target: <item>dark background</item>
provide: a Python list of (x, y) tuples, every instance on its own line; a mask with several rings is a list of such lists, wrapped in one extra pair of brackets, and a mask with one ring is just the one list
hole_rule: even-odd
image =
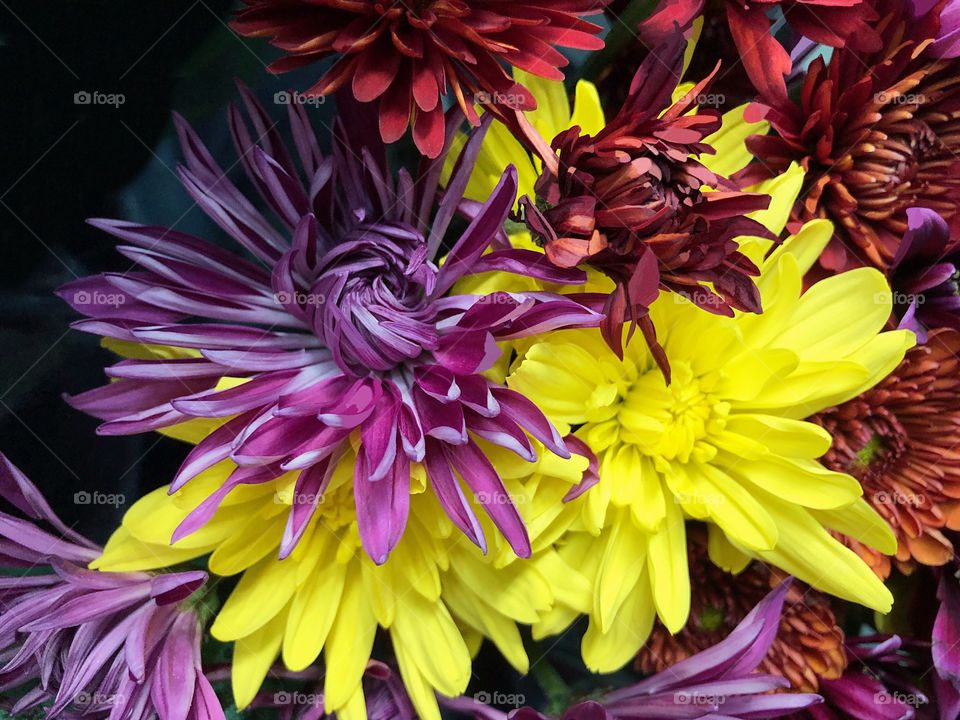
[[(266, 42), (240, 39), (227, 26), (234, 0), (0, 0), (0, 72), (5, 88), (0, 115), (0, 449), (37, 484), (66, 523), (103, 544), (135, 500), (169, 481), (188, 450), (183, 444), (156, 434), (106, 438), (95, 434), (98, 421), (70, 408), (61, 397), (103, 385), (103, 369), (117, 358), (99, 346), (99, 338), (69, 329), (77, 315), (52, 292), (67, 281), (99, 272), (128, 270), (130, 266), (114, 249), (115, 240), (85, 224), (87, 217), (112, 217), (167, 226), (213, 240), (222, 235), (192, 204), (175, 177), (179, 155), (170, 118), (174, 108), (188, 119), (224, 168), (233, 163), (225, 116), (226, 105), (236, 97), (235, 78), (250, 85), (276, 117), (285, 112), (270, 102), (275, 91), (307, 88), (320, 73), (316, 67), (278, 78), (265, 71), (276, 55)], [(551, 658), (532, 667), (532, 677), (518, 678), (490, 646), (476, 660), (473, 688), (523, 694), (528, 702), (541, 702), (541, 687), (554, 685), (557, 675), (583, 675), (576, 653), (584, 621), (561, 642), (531, 643), (530, 658)], [(121, 106), (76, 104), (76, 93), (123, 94)], [(74, 499), (77, 492), (123, 495), (117, 506), (80, 504)], [(333, 104), (312, 110), (315, 124), (329, 122)]]
[[(0, 73), (5, 89), (0, 117), (0, 347), (0, 449), (43, 489), (64, 519), (103, 543), (125, 510), (142, 493), (167, 482), (186, 449), (161, 436), (100, 437), (95, 434), (96, 421), (68, 407), (60, 397), (104, 384), (103, 367), (113, 361), (95, 337), (68, 329), (76, 315), (52, 291), (77, 276), (130, 267), (113, 249), (111, 238), (84, 224), (85, 218), (103, 216), (170, 225), (191, 232), (206, 226), (202, 216), (180, 189), (174, 174), (178, 158), (169, 117), (174, 107), (192, 121), (220, 159), (229, 158), (223, 110), (235, 94), (233, 78), (242, 78), (262, 94), (293, 86), (297, 79), (272, 77), (264, 69), (275, 55), (266, 43), (239, 39), (227, 26), (232, 0), (165, 0), (159, 3), (122, 0), (0, 0)], [(125, 494), (127, 502), (117, 507), (76, 505), (73, 495), (78, 491)], [(76, 92), (123, 94), (121, 106), (75, 104)]]

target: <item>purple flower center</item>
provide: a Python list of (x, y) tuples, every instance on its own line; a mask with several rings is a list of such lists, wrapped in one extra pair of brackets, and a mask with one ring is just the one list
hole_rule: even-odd
[(432, 296), (437, 281), (438, 269), (428, 258), (428, 246), (423, 236), (410, 226), (401, 223), (360, 225), (349, 232), (335, 248), (324, 255), (319, 263), (307, 304), (313, 330), (331, 350), (335, 361), (342, 371), (356, 375), (389, 371), (401, 364), (405, 364), (438, 347), (439, 341), (435, 320), (437, 311)]

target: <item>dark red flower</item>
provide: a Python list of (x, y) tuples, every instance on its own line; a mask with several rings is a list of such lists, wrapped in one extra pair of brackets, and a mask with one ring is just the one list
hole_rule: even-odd
[(778, 135), (751, 138), (747, 145), (762, 163), (755, 166), (756, 173), (778, 173), (795, 160), (807, 169), (806, 183), (792, 214), (798, 223), (821, 216), (835, 223), (835, 237), (820, 259), (824, 269), (837, 272), (865, 263), (886, 270), (895, 257), (900, 240), (907, 228), (906, 209), (917, 206), (934, 210), (957, 230), (960, 222), (960, 61), (941, 55), (933, 41), (943, 33), (939, 3), (917, 18), (909, 0), (884, 0), (878, 5), (883, 11), (878, 27), (884, 46), (877, 52), (862, 52), (849, 47), (836, 51), (828, 66), (819, 58), (809, 68), (798, 102), (787, 101), (771, 102), (750, 109), (770, 120)]
[[(863, 486), (864, 496), (894, 531), (900, 541), (895, 559), (901, 570), (908, 571), (917, 563), (932, 566), (944, 565), (955, 555), (952, 541), (943, 533), (945, 528), (960, 529), (960, 341), (960, 332), (950, 328), (931, 331), (927, 343), (910, 349), (899, 367), (879, 384), (857, 398), (811, 418), (829, 431), (834, 443), (821, 462), (831, 469), (852, 474)], [(891, 559), (858, 542), (847, 538), (847, 542), (882, 578), (890, 574)]]
[(627, 101), (616, 116), (595, 136), (583, 134), (577, 126), (556, 136), (550, 148), (538, 148), (546, 167), (538, 182), (536, 203), (528, 198), (521, 201), (528, 226), (544, 245), (545, 253), (554, 264), (566, 268), (584, 264), (600, 269), (616, 282), (616, 290), (606, 299), (604, 337), (615, 352), (621, 353), (622, 327), (628, 320), (639, 324), (656, 355), (658, 348), (646, 309), (662, 289), (679, 293), (710, 312), (732, 316), (734, 310), (760, 312), (760, 297), (752, 278), (759, 273), (754, 264), (738, 251), (738, 235), (769, 236), (767, 229), (744, 214), (767, 207), (769, 196), (740, 192), (732, 183), (708, 170), (697, 157), (715, 152), (704, 140), (722, 125), (719, 111), (697, 106), (712, 78), (708, 77), (675, 103), (671, 97), (681, 73), (684, 39), (679, 35), (645, 59), (633, 81)]
[(530, 92), (516, 83), (503, 65), (510, 65), (549, 79), (563, 80), (561, 69), (569, 62), (555, 47), (594, 50), (604, 46), (596, 36), (601, 28), (581, 18), (601, 12), (607, 0), (411, 0), (402, 3), (383, 0), (244, 0), (246, 7), (240, 11), (232, 27), (243, 36), (267, 37), (288, 55), (270, 66), (273, 72), (286, 72), (335, 54), (338, 59), (308, 91), (308, 95), (328, 95), (349, 84), (356, 99), (365, 102), (379, 101), (380, 129), (384, 142), (396, 142), (411, 125), (418, 149), (433, 159), (443, 148), (444, 133), (442, 97), (451, 92), (475, 126), (479, 123), (473, 104), (531, 109), (537, 105)]
[[(778, 7), (787, 22), (800, 34), (816, 42), (837, 48), (848, 46), (863, 50), (879, 49), (880, 39), (871, 26), (877, 15), (866, 0), (722, 0), (726, 21), (747, 75), (764, 98), (785, 100), (787, 96), (785, 78), (791, 71), (791, 56), (772, 33), (770, 11)], [(666, 0), (639, 28), (641, 39), (648, 43), (657, 43), (675, 32), (675, 27), (685, 27), (704, 11), (704, 0)]]

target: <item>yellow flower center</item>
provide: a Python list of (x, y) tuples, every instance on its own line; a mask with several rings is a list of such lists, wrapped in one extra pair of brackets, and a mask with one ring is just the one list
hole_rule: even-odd
[(731, 406), (714, 393), (721, 377), (715, 373), (697, 377), (688, 362), (675, 362), (673, 366), (673, 381), (668, 387), (659, 369), (653, 367), (640, 376), (630, 387), (620, 405), (616, 421), (621, 424), (620, 441), (634, 445), (642, 453), (656, 460), (687, 463), (692, 460), (706, 463), (716, 455), (716, 449), (709, 441), (711, 436), (724, 430)]

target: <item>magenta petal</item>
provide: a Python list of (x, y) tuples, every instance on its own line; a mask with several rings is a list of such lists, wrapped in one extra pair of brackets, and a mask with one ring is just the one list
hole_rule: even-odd
[(208, 576), (204, 571), (188, 571), (174, 574), (163, 574), (153, 578), (151, 586), (151, 595), (159, 606), (178, 603), (188, 598), (206, 583)]
[(184, 614), (177, 618), (162, 646), (153, 675), (153, 682), (151, 686), (151, 698), (160, 720), (187, 720), (194, 696), (198, 671), (200, 642), (198, 620), (193, 614)]
[(401, 536), (407, 520), (409, 509), (409, 462), (405, 456), (398, 454), (390, 475), (377, 482), (369, 482), (366, 458), (362, 450), (358, 454), (354, 477), (354, 490), (358, 527), (363, 547), (374, 562), (380, 565), (384, 563)]
[(532, 551), (528, 535), (523, 521), (509, 493), (491, 463), (472, 440), (465, 445), (457, 447), (443, 446), (448, 460), (453, 466), (471, 489), (477, 502), (483, 506), (519, 558), (530, 558)]

